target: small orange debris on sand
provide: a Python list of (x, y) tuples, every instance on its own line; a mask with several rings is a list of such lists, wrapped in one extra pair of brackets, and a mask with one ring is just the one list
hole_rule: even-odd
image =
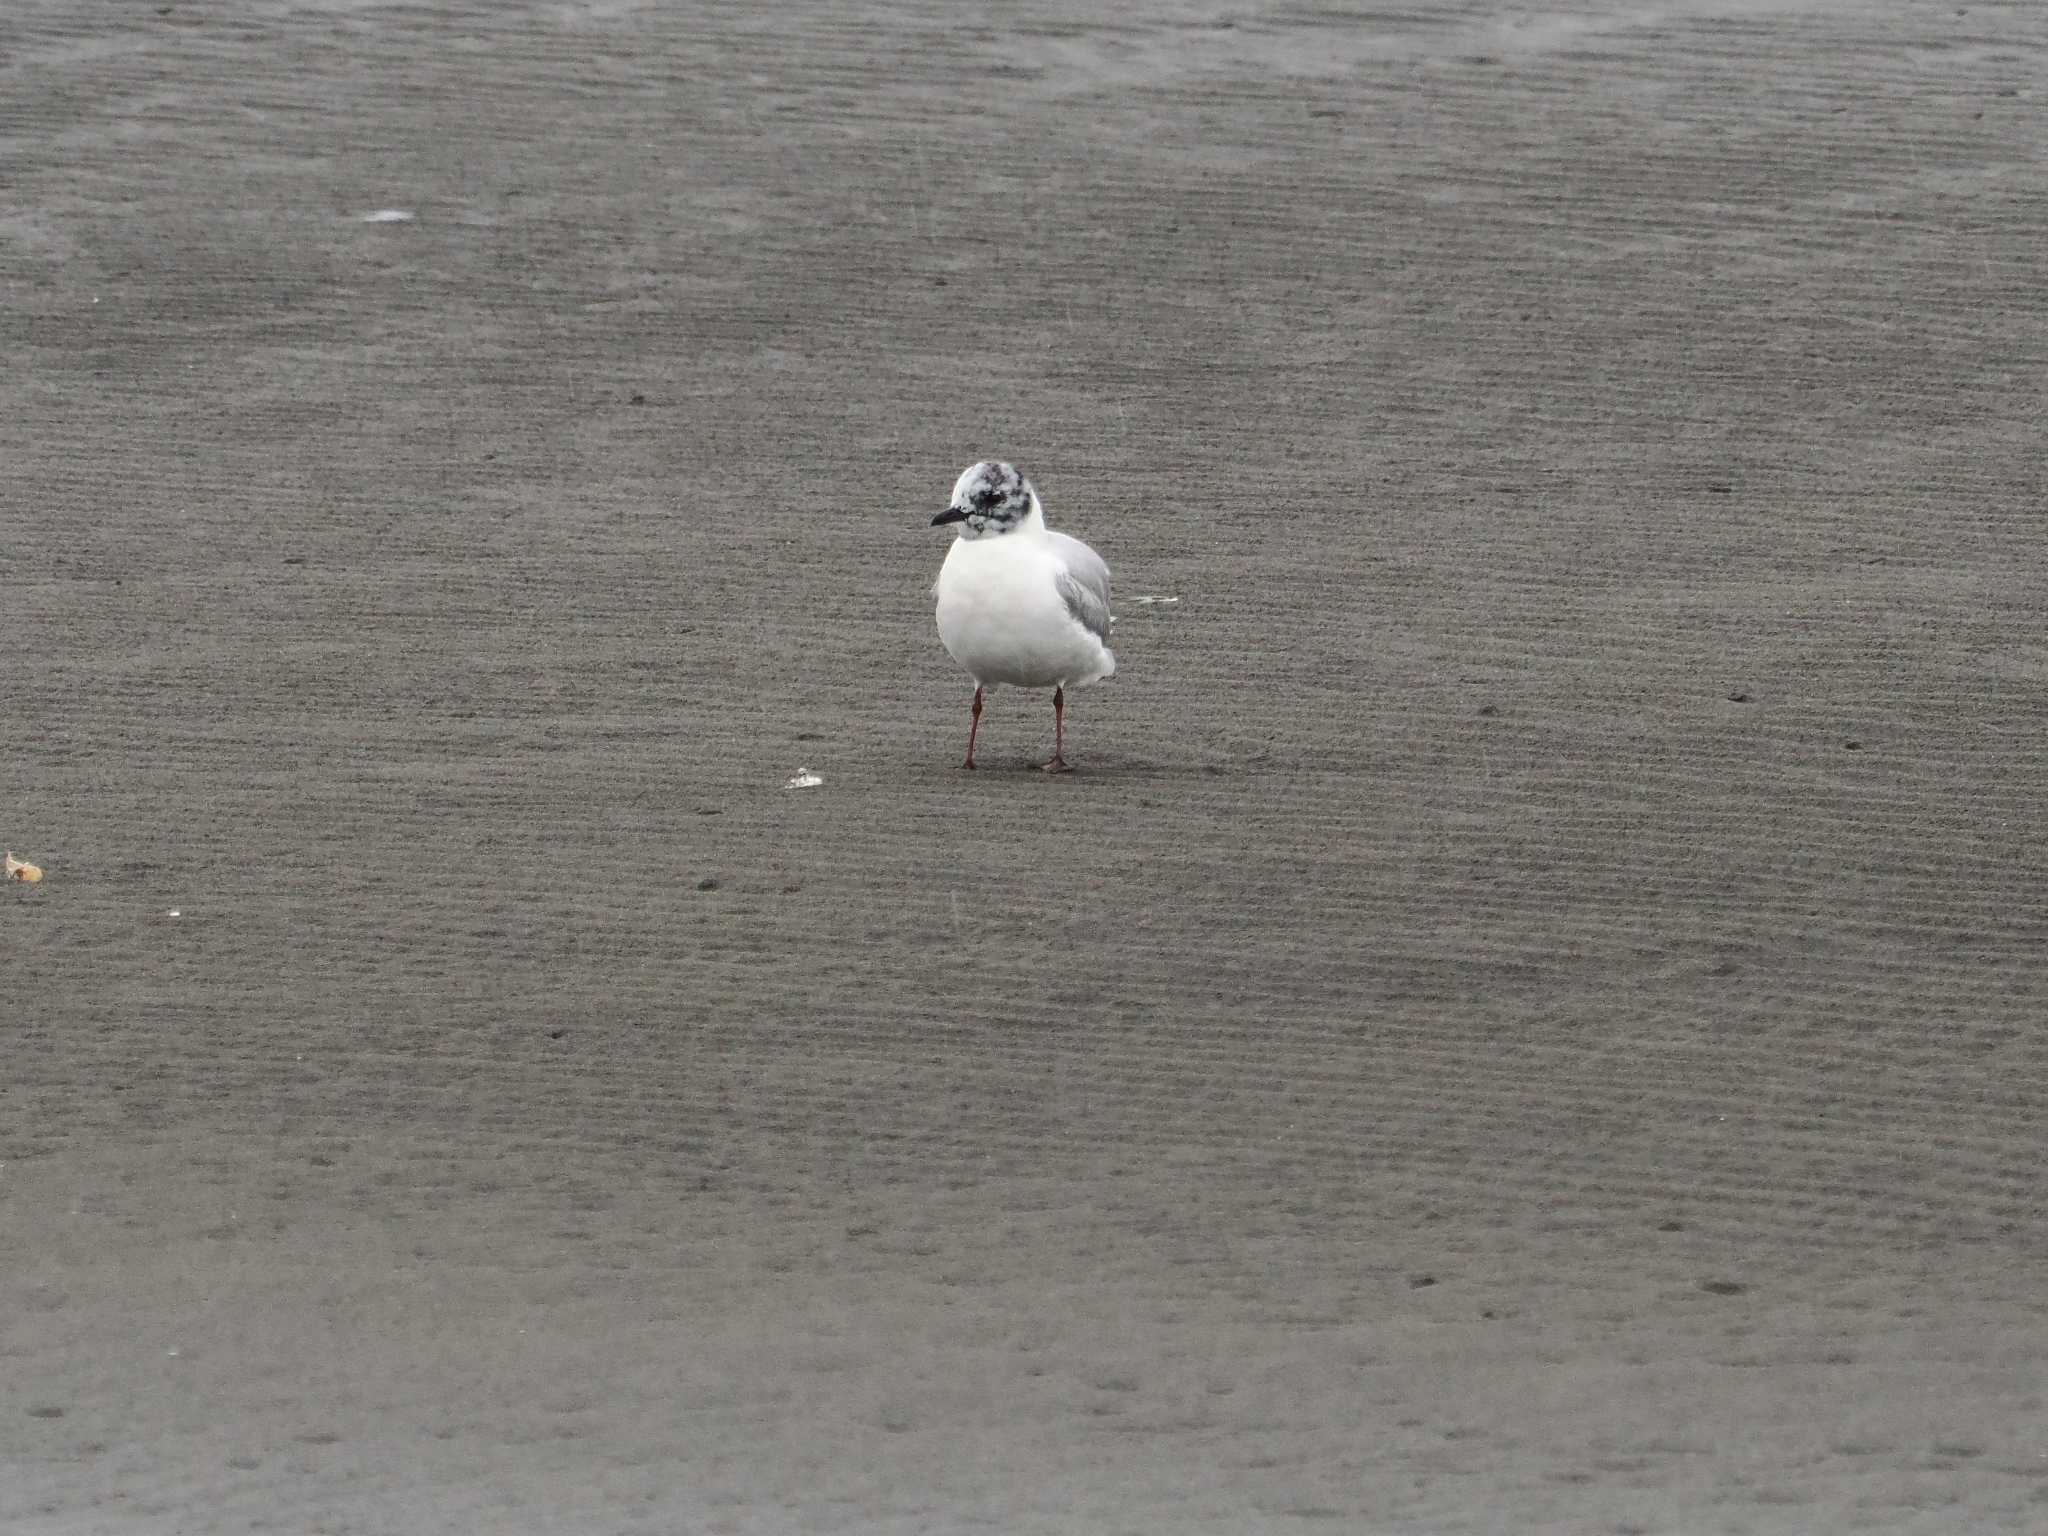
[(43, 870), (37, 865), (17, 860), (10, 852), (6, 852), (4, 862), (4, 872), (7, 880), (29, 883), (39, 882), (43, 876)]

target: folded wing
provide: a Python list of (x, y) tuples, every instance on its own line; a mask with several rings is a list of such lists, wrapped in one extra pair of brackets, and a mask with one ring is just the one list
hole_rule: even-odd
[(1056, 585), (1070, 613), (1086, 628), (1106, 643), (1114, 621), (1110, 608), (1110, 577), (1107, 565), (1095, 551), (1083, 542), (1054, 530), (1050, 536), (1061, 567), (1056, 577)]

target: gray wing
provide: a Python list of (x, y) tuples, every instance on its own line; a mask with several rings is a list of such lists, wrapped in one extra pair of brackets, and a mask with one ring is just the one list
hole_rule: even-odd
[(1110, 575), (1107, 565), (1095, 551), (1084, 543), (1058, 531), (1052, 531), (1050, 537), (1062, 567), (1056, 579), (1058, 589), (1070, 613), (1085, 627), (1106, 643), (1114, 620), (1110, 610)]

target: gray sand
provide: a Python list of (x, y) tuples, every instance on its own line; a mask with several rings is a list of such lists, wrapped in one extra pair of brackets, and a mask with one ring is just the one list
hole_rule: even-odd
[[(0, 66), (0, 839), (49, 875), (0, 892), (0, 1524), (13, 1536), (179, 1532), (1959, 1532), (2048, 1526), (2044, 711), (2045, 15), (2029, 3), (1454, 3), (1342, 14), (1294, 4), (994, 7), (974, 26), (941, 5), (187, 3), (120, 6), (14, 4)], [(962, 773), (969, 690), (934, 636), (927, 592), (945, 537), (926, 526), (962, 465), (1011, 457), (1117, 572), (1120, 676), (1074, 700), (1066, 780), (1028, 771), (1051, 747), (1047, 698), (1002, 692)]]

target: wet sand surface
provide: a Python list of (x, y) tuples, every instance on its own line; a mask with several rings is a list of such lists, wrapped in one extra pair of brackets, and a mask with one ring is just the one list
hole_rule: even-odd
[[(2048, 20), (2033, 3), (1303, 4), (956, 7), (289, 3), (25, 4), (0, 52), (1, 840), (48, 874), (0, 891), (0, 1525), (14, 1532), (1954, 1532), (2048, 1528), (2048, 1287), (2044, 552)], [(998, 693), (963, 774), (968, 688), (936, 643), (927, 592), (945, 542), (927, 523), (964, 463), (1011, 457), (1117, 573), (1119, 676), (1074, 699), (1066, 779), (1030, 771), (1052, 737), (1043, 695)]]

